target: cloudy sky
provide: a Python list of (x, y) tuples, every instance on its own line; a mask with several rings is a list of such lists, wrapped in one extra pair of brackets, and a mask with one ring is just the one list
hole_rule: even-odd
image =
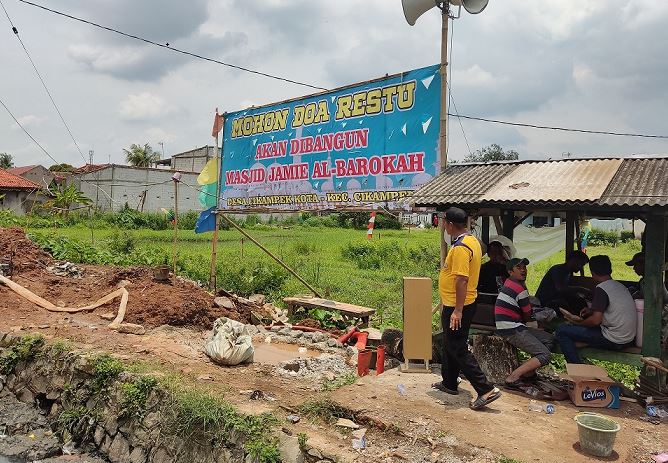
[[(668, 66), (664, 45), (667, 41), (668, 2), (657, 0), (491, 0), (486, 10), (476, 17), (465, 13), (455, 22), (451, 62), (452, 94), (460, 114), (546, 125), (623, 132), (667, 134)], [(61, 17), (15, 0), (2, 1), (85, 155), (94, 149), (96, 162), (123, 162), (122, 148), (134, 143), (150, 143), (158, 152), (162, 141), (166, 155), (213, 143), (210, 134), (214, 108), (229, 111), (313, 93), (307, 88), (258, 76), (188, 57)], [(413, 28), (405, 23), (400, 0), (216, 0), (35, 0), (54, 9), (219, 60), (328, 88), (339, 86), (436, 63), (440, 57), (440, 17), (436, 10), (426, 13)], [(472, 151), (493, 143), (518, 151), (522, 158), (559, 158), (568, 151), (574, 156), (668, 153), (668, 141), (532, 130), (463, 120), (450, 119), (450, 157), (461, 160), (468, 152), (464, 132)], [(0, 16), (0, 44), (0, 97), (33, 136), (59, 161), (80, 165), (84, 163), (43, 89), (5, 16)], [(53, 164), (0, 107), (0, 152), (12, 153), (16, 164)]]

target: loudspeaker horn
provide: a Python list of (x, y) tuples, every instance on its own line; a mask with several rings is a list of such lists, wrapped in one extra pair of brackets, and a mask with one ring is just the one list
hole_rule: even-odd
[(442, 2), (435, 0), (402, 0), (402, 5), (405, 17), (409, 25), (413, 26), (418, 18), (423, 14), (431, 9), (435, 7)]
[[(484, 10), (487, 5), (489, 0), (461, 0), (461, 4), (468, 13), (473, 14), (479, 14)], [(451, 3), (455, 4), (455, 1), (451, 1)]]

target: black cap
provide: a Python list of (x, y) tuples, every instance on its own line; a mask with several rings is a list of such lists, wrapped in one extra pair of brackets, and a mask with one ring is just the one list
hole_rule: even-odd
[(627, 266), (631, 266), (635, 265), (636, 262), (644, 262), (645, 258), (644, 253), (640, 252), (638, 252), (628, 261), (626, 263)]
[(512, 270), (515, 267), (521, 264), (527, 265), (530, 263), (528, 259), (524, 258), (512, 258), (506, 262), (506, 267), (508, 271)]
[(459, 208), (455, 207), (450, 207), (445, 213), (446, 220), (452, 223), (459, 224), (467, 224), (468, 215), (465, 211)]

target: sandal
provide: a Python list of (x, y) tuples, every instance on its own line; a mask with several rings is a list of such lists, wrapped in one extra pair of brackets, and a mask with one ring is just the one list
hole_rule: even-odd
[(499, 389), (495, 387), (487, 397), (482, 396), (478, 396), (475, 401), (472, 401), (469, 406), (473, 410), (479, 410), (484, 407), (488, 405), (496, 400), (501, 397), (502, 393)]
[(459, 391), (456, 389), (451, 389), (447, 387), (441, 382), (437, 382), (432, 384), (432, 388), (451, 395), (459, 395)]

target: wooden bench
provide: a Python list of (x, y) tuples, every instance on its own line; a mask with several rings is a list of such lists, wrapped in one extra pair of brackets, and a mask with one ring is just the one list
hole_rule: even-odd
[[(579, 349), (581, 357), (586, 358), (625, 364), (640, 367), (643, 365), (642, 360), (641, 349), (636, 347), (630, 347), (617, 351), (607, 350), (589, 347), (582, 343), (576, 343)], [(494, 306), (488, 302), (489, 300), (488, 295), (484, 295), (478, 303), (476, 313), (471, 326), (471, 334), (493, 334), (496, 330), (494, 322)], [(560, 353), (557, 347), (556, 353)]]
[(331, 311), (338, 311), (346, 321), (353, 321), (360, 320), (365, 327), (369, 327), (369, 318), (375, 313), (375, 309), (361, 306), (314, 297), (288, 297), (283, 299), (287, 306), (289, 315), (292, 315), (297, 308), (302, 307), (309, 309), (323, 309)]

